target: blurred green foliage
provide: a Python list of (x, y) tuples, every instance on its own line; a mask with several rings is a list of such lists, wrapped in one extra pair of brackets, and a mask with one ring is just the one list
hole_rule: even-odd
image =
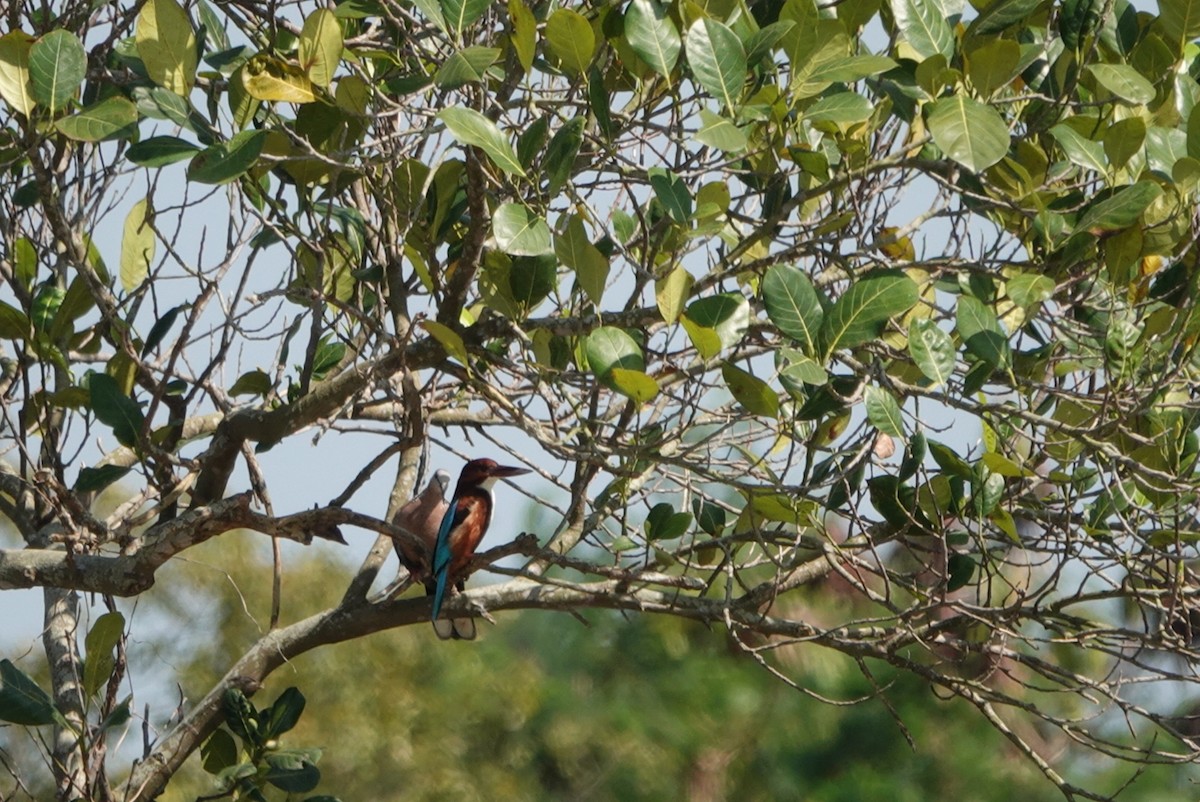
[[(320, 747), (322, 781), (317, 791), (343, 800), (527, 800), (802, 799), (817, 802), (1061, 799), (1061, 795), (992, 728), (981, 726), (977, 714), (959, 701), (945, 701), (912, 676), (881, 667), (876, 680), (915, 741), (911, 749), (894, 719), (852, 660), (813, 645), (789, 646), (763, 654), (815, 695), (850, 704), (833, 706), (775, 680), (720, 632), (676, 619), (588, 611), (585, 625), (567, 615), (506, 614), (475, 643), (439, 643), (427, 626), (415, 626), (307, 654), (275, 674), (254, 700), (261, 705), (292, 685), (302, 688), (310, 702), (297, 728), (280, 743)], [(218, 640), (191, 640), (172, 629), (170, 642), (143, 643), (177, 665), (187, 694), (194, 699), (216, 680), (218, 671), (259, 636), (269, 603), (270, 565), (251, 538), (233, 537), (203, 547), (189, 565), (170, 566), (171, 578), (142, 600), (142, 614), (178, 616), (180, 609), (160, 606), (185, 597), (191, 610), (204, 610), (218, 619)], [(335, 602), (346, 565), (329, 563), (327, 555), (296, 551), (287, 554), (284, 593), (285, 624)], [(1186, 779), (1177, 769), (1151, 769), (1137, 782), (1138, 800), (1176, 799)], [(168, 787), (164, 800), (180, 802), (214, 791), (195, 757)], [(816, 616), (821, 605), (846, 601), (827, 586), (805, 594)], [(1114, 789), (1133, 773), (1128, 769), (1109, 778), (1087, 777)], [(224, 581), (213, 581), (213, 571), (229, 571)]]

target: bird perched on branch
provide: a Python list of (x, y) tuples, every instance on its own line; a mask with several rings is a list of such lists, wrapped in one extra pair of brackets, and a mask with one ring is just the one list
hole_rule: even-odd
[(450, 473), (439, 469), (420, 494), (416, 495), (399, 509), (393, 518), (393, 523), (403, 528), (423, 542), (425, 547), (423, 551), (409, 540), (402, 538), (393, 538), (393, 544), (401, 563), (406, 567), (413, 578), (423, 581), (432, 596), (434, 584), (430, 580), (430, 566), (437, 540), (439, 528), (448, 506), (445, 497), (450, 485)]
[(433, 598), (432, 619), (435, 631), (440, 638), (473, 639), (476, 634), (474, 620), (468, 617), (439, 622), (439, 615), (449, 587), (453, 585), (460, 591), (464, 590), (467, 568), (490, 523), (494, 504), (491, 489), (497, 479), (530, 473), (527, 469), (499, 465), (493, 459), (483, 458), (469, 461), (462, 469), (453, 497), (441, 521), (433, 550), (432, 569)]

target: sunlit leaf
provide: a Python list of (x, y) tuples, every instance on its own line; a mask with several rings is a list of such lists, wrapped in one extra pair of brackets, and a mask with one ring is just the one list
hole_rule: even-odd
[(706, 359), (715, 356), (723, 350), (739, 343), (749, 328), (750, 318), (750, 307), (745, 297), (739, 293), (725, 293), (698, 299), (688, 306), (681, 321), (701, 356)]
[(798, 268), (790, 265), (773, 265), (765, 274), (762, 284), (763, 301), (769, 317), (782, 333), (793, 339), (801, 350), (810, 356), (815, 354), (824, 314), (816, 291), (806, 273)]
[(546, 41), (549, 49), (558, 59), (560, 64), (568, 71), (577, 74), (585, 73), (591, 61), (595, 47), (595, 35), (589, 22), (583, 15), (571, 9), (560, 7), (552, 13), (546, 23), (545, 30)]
[(864, 392), (864, 403), (868, 419), (875, 428), (884, 433), (899, 438), (905, 438), (905, 430), (900, 405), (892, 394), (886, 390), (871, 384)]
[(505, 203), (496, 210), (492, 222), (494, 234), (498, 245), (503, 252), (513, 255), (536, 256), (553, 252), (554, 248), (549, 227), (545, 220), (531, 211), (528, 207), (515, 203)]
[(954, 47), (954, 36), (949, 22), (936, 2), (932, 0), (890, 0), (890, 6), (897, 26), (907, 42), (920, 55), (927, 58), (939, 54), (948, 58), (952, 55)]
[(29, 65), (30, 52), (34, 39), (22, 31), (12, 31), (0, 37), (0, 96), (16, 111), (28, 117), (34, 109), (36, 102), (34, 98)]
[(131, 292), (139, 287), (148, 275), (149, 268), (155, 257), (157, 239), (153, 229), (153, 212), (145, 198), (134, 204), (125, 220), (121, 249), (120, 272), (122, 288), (127, 292)]
[(609, 273), (609, 261), (589, 240), (581, 216), (571, 215), (562, 233), (555, 235), (553, 249), (560, 262), (575, 271), (579, 283), (593, 303), (600, 304)]
[(52, 111), (59, 111), (73, 98), (86, 74), (87, 64), (86, 54), (82, 44), (74, 34), (63, 30), (53, 30), (34, 42), (29, 51), (29, 71), (33, 97)]
[(693, 74), (700, 85), (727, 108), (736, 108), (747, 74), (747, 62), (744, 48), (737, 36), (728, 27), (710, 17), (703, 17), (692, 24), (687, 33), (686, 41), (688, 62)]
[(508, 139), (493, 122), (483, 115), (471, 109), (460, 107), (452, 107), (441, 110), (438, 115), (455, 139), (462, 144), (475, 146), (484, 151), (499, 168), (513, 175), (526, 176)]
[(633, 51), (653, 69), (661, 75), (669, 78), (677, 63), (681, 50), (682, 42), (678, 29), (664, 8), (655, 0), (632, 0), (625, 14), (624, 21), (625, 37)]
[(926, 107), (926, 121), (934, 141), (948, 157), (975, 172), (980, 172), (1000, 161), (1008, 151), (1010, 143), (1009, 131), (1003, 117), (994, 109), (962, 94), (934, 101)]
[(1146, 104), (1152, 102), (1156, 94), (1154, 85), (1129, 65), (1121, 64), (1092, 64), (1087, 67), (1099, 85), (1119, 98), (1134, 104)]
[(839, 349), (857, 347), (878, 337), (889, 319), (907, 312), (919, 301), (919, 289), (916, 283), (904, 273), (881, 271), (856, 281), (833, 305), (826, 313), (822, 321), (820, 342), (826, 355)]
[(305, 19), (299, 41), (299, 59), (300, 65), (314, 85), (326, 87), (331, 83), (340, 60), (343, 48), (343, 38), (339, 23), (333, 12), (326, 8), (320, 8)]
[(258, 100), (271, 102), (312, 103), (316, 98), (312, 82), (303, 69), (297, 65), (263, 54), (258, 54), (249, 60), (240, 70), (243, 85), (248, 95)]
[(84, 109), (77, 114), (57, 120), (54, 126), (67, 137), (78, 141), (97, 142), (113, 139), (127, 139), (137, 131), (138, 112), (134, 104), (124, 96), (114, 96)]
[(197, 154), (188, 166), (187, 175), (190, 181), (207, 184), (224, 184), (234, 180), (246, 173), (257, 161), (262, 151), (267, 132), (262, 130), (247, 130), (234, 135), (229, 141), (214, 145)]
[(197, 44), (191, 20), (185, 10), (174, 0), (147, 0), (138, 15), (135, 34), (138, 55), (142, 60), (151, 79), (155, 83), (181, 96), (186, 96), (194, 85), (198, 59)]
[(677, 266), (664, 276), (656, 280), (655, 287), (655, 295), (657, 306), (665, 322), (674, 323), (679, 317), (691, 292), (694, 282), (694, 278), (685, 268)]
[(729, 362), (724, 362), (721, 369), (723, 378), (733, 397), (751, 414), (764, 417), (776, 417), (779, 410), (779, 400), (775, 391), (764, 381)]

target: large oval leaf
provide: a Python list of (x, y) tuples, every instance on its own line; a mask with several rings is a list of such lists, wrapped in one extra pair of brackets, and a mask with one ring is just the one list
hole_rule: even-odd
[(133, 292), (145, 279), (155, 255), (157, 241), (152, 225), (153, 215), (146, 198), (135, 203), (125, 221), (124, 226), (120, 260), (120, 276), (123, 289), (127, 292)]
[(677, 28), (662, 6), (655, 0), (633, 0), (626, 13), (624, 21), (625, 38), (636, 54), (658, 73), (668, 78), (677, 64), (681, 48), (681, 38)]
[(59, 111), (71, 100), (86, 74), (86, 52), (76, 35), (63, 30), (55, 30), (48, 33), (31, 46), (29, 57), (30, 78), (34, 98), (52, 111)]
[(471, 109), (460, 107), (451, 107), (441, 111), (438, 115), (455, 139), (462, 144), (478, 147), (486, 153), (498, 167), (511, 174), (521, 176), (526, 175), (510, 143), (498, 126), (482, 114)]
[(241, 75), (244, 89), (249, 96), (258, 100), (273, 102), (288, 102), (301, 104), (314, 102), (316, 98), (312, 82), (300, 67), (265, 54), (258, 54), (249, 60), (239, 71)]
[(148, 0), (139, 12), (135, 34), (135, 40), (138, 54), (144, 63), (149, 76), (153, 82), (181, 96), (186, 96), (194, 84), (198, 60), (197, 45), (191, 21), (188, 15), (175, 0)]
[(701, 357), (707, 359), (715, 356), (722, 350), (740, 342), (750, 325), (750, 307), (745, 297), (739, 293), (725, 293), (700, 299), (689, 305), (681, 320), (684, 327)]
[(768, 316), (784, 335), (792, 338), (806, 355), (815, 355), (819, 333), (824, 315), (817, 293), (806, 273), (792, 265), (775, 265), (768, 270), (762, 281), (762, 294)]
[(497, 209), (493, 218), (493, 230), (496, 241), (502, 251), (511, 255), (524, 256), (537, 256), (553, 252), (550, 228), (543, 219), (521, 204), (505, 203)]
[(937, 387), (947, 382), (953, 374), (956, 363), (956, 350), (950, 335), (940, 328), (936, 322), (927, 318), (917, 318), (910, 322), (908, 334), (908, 349), (914, 361), (923, 374)]
[(645, 365), (641, 347), (628, 333), (618, 327), (604, 326), (593, 331), (587, 338), (584, 349), (590, 369), (600, 380), (606, 381), (614, 367), (634, 371), (644, 371)]
[(551, 53), (558, 58), (560, 65), (568, 71), (577, 74), (585, 73), (591, 61), (595, 47), (595, 35), (588, 20), (578, 12), (565, 8), (558, 8), (547, 21), (545, 31), (546, 42)]
[(888, 319), (908, 311), (919, 300), (919, 287), (913, 280), (903, 273), (879, 272), (865, 277), (854, 283), (833, 305), (825, 315), (821, 330), (821, 340), (826, 355), (842, 348), (851, 348), (873, 340), (881, 334)]
[(30, 76), (29, 59), (33, 38), (21, 31), (13, 31), (0, 37), (0, 95), (18, 112), (28, 117), (31, 113), (35, 105)]
[(457, 33), (467, 26), (477, 21), (487, 10), (489, 6), (489, 0), (441, 0), (441, 9), (444, 20), (451, 30)]
[(747, 61), (744, 48), (739, 38), (729, 28), (713, 19), (705, 17), (692, 24), (687, 33), (687, 45), (688, 61), (697, 82), (715, 98), (729, 108), (736, 107), (747, 73)]
[(890, 5), (897, 25), (906, 40), (918, 54), (926, 58), (940, 53), (950, 59), (954, 50), (954, 37), (950, 24), (936, 2), (932, 0), (891, 0)]
[(304, 69), (312, 83), (318, 86), (327, 87), (331, 82), (341, 57), (343, 46), (343, 39), (341, 29), (337, 19), (329, 9), (321, 8), (305, 19), (299, 42), (299, 53), (300, 67)]
[(1010, 142), (1010, 135), (1004, 119), (995, 109), (962, 95), (936, 100), (927, 107), (927, 124), (934, 141), (948, 157), (975, 172), (980, 172), (999, 162), (1007, 153)]
[(129, 138), (136, 132), (138, 117), (137, 108), (131, 101), (122, 96), (114, 96), (88, 107), (77, 114), (57, 120), (54, 126), (67, 137), (78, 141), (97, 142), (113, 139)]
[(197, 154), (189, 165), (187, 172), (188, 179), (199, 183), (212, 184), (223, 184), (233, 181), (242, 175), (254, 165), (262, 151), (267, 132), (262, 130), (248, 130), (237, 134), (227, 142), (214, 145)]

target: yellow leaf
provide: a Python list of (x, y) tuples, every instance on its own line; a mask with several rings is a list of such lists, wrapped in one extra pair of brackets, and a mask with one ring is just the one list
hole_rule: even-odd
[(144, 63), (150, 78), (157, 84), (181, 96), (187, 96), (194, 84), (198, 62), (197, 45), (191, 21), (184, 9), (173, 0), (148, 0), (139, 13), (135, 33), (135, 41), (138, 54)]
[(33, 38), (22, 31), (14, 31), (0, 37), (0, 95), (17, 111), (28, 117), (35, 106), (30, 81), (29, 56)]
[(123, 289), (127, 292), (132, 292), (144, 281), (148, 274), (150, 265), (154, 258), (156, 247), (156, 237), (152, 226), (154, 214), (145, 198), (135, 203), (125, 221), (121, 248), (120, 275)]
[(468, 354), (462, 337), (452, 329), (445, 325), (431, 320), (423, 320), (418, 324), (423, 328), (445, 349), (448, 355), (469, 368)]
[(249, 95), (259, 100), (297, 103), (301, 104), (314, 102), (316, 98), (312, 83), (299, 66), (259, 53), (242, 67), (242, 78), (244, 87)]
[(665, 322), (672, 323), (678, 319), (690, 294), (694, 279), (686, 269), (677, 266), (663, 277), (656, 280), (655, 289), (655, 295), (658, 308)]
[(299, 54), (300, 64), (314, 84), (324, 87), (328, 86), (331, 82), (341, 57), (343, 48), (343, 39), (341, 29), (333, 12), (325, 8), (321, 8), (309, 16), (304, 22), (299, 42)]

